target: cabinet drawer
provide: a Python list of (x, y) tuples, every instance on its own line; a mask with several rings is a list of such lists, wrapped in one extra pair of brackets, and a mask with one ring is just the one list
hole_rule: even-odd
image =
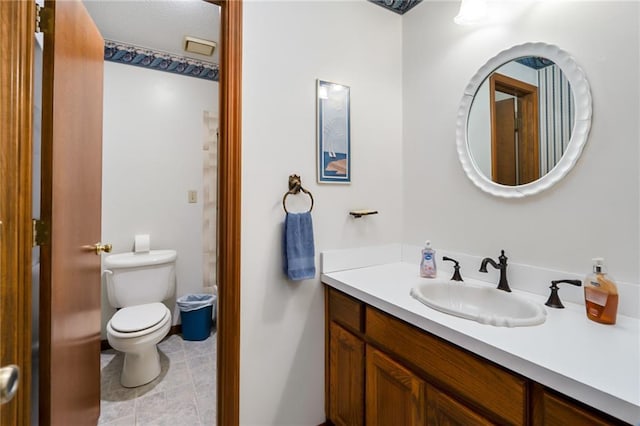
[(493, 423), (479, 415), (469, 408), (431, 386), (427, 386), (427, 425), (454, 425), (477, 426), (491, 426)]
[(588, 407), (584, 407), (560, 395), (557, 395), (545, 389), (541, 385), (533, 384), (533, 420), (532, 424), (535, 426), (560, 425), (580, 425), (599, 426), (626, 425), (626, 423), (616, 419), (611, 418)]
[(364, 308), (363, 303), (351, 297), (332, 288), (329, 288), (329, 319), (338, 323), (354, 331), (359, 332), (363, 332), (363, 316)]
[(428, 333), (385, 314), (373, 308), (366, 307), (366, 334), (368, 338), (411, 364), (424, 373), (429, 381), (469, 402), (473, 405), (498, 417), (501, 423), (520, 424), (527, 424), (527, 384), (526, 380), (514, 375)]

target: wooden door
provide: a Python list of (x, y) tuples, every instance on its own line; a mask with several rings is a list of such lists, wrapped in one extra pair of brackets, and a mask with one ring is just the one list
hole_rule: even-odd
[(408, 370), (379, 351), (367, 345), (366, 352), (366, 422), (367, 426), (416, 426), (425, 424), (425, 382)]
[(526, 184), (534, 181), (540, 178), (539, 157), (539, 145), (538, 98), (537, 89), (530, 93), (518, 97), (518, 162), (519, 184)]
[(101, 240), (102, 101), (104, 41), (81, 1), (46, 1), (45, 6), (53, 20), (50, 31), (45, 33), (43, 77), (42, 162), (42, 218), (49, 228), (49, 241), (41, 247), (40, 378), (40, 424), (87, 425), (98, 423), (100, 402), (100, 352), (101, 302), (100, 260), (92, 246)]
[(427, 425), (450, 426), (490, 426), (492, 423), (469, 408), (431, 386), (427, 385)]
[[(490, 105), (492, 180), (497, 183), (510, 186), (531, 183), (539, 178), (539, 147), (538, 90), (535, 86), (508, 76), (497, 73), (493, 73), (490, 78)], [(513, 97), (498, 101), (498, 93)]]
[(331, 321), (330, 325), (329, 352), (329, 393), (330, 397), (328, 418), (337, 426), (356, 426), (364, 424), (364, 368), (365, 346), (364, 342)]
[(495, 102), (495, 110), (494, 143), (492, 146), (492, 180), (497, 183), (510, 186), (517, 185), (516, 172), (516, 143), (515, 110), (515, 102), (513, 97)]

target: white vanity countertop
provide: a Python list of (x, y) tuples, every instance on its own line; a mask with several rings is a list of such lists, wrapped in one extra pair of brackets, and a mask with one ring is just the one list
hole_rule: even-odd
[[(563, 301), (565, 309), (547, 308), (547, 320), (540, 326), (508, 328), (486, 325), (442, 313), (426, 306), (410, 296), (410, 289), (419, 284), (429, 283), (429, 279), (419, 277), (417, 264), (397, 262), (321, 274), (322, 282), (398, 318), (473, 352), (502, 366), (632, 424), (640, 424), (640, 319), (618, 315), (616, 326), (598, 324), (587, 319), (583, 306)], [(544, 304), (546, 297), (515, 290), (515, 294)], [(466, 278), (466, 282), (484, 285), (488, 283)], [(449, 274), (437, 277), (448, 280)]]

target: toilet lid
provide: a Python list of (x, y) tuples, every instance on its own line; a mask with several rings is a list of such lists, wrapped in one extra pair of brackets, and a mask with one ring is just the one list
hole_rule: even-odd
[(167, 311), (166, 305), (160, 303), (152, 303), (122, 308), (116, 312), (110, 321), (112, 328), (117, 331), (126, 333), (140, 331), (152, 327), (157, 324), (165, 318)]

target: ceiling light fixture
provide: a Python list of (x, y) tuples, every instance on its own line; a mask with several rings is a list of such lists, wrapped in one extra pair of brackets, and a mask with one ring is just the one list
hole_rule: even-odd
[(487, 17), (487, 7), (486, 0), (462, 0), (461, 3), (458, 15), (454, 18), (454, 22), (459, 25), (468, 25), (479, 24), (485, 21)]
[(211, 56), (215, 50), (216, 44), (214, 41), (207, 40), (201, 39), (194, 37), (189, 36), (185, 36), (184, 50), (188, 52), (209, 56)]

